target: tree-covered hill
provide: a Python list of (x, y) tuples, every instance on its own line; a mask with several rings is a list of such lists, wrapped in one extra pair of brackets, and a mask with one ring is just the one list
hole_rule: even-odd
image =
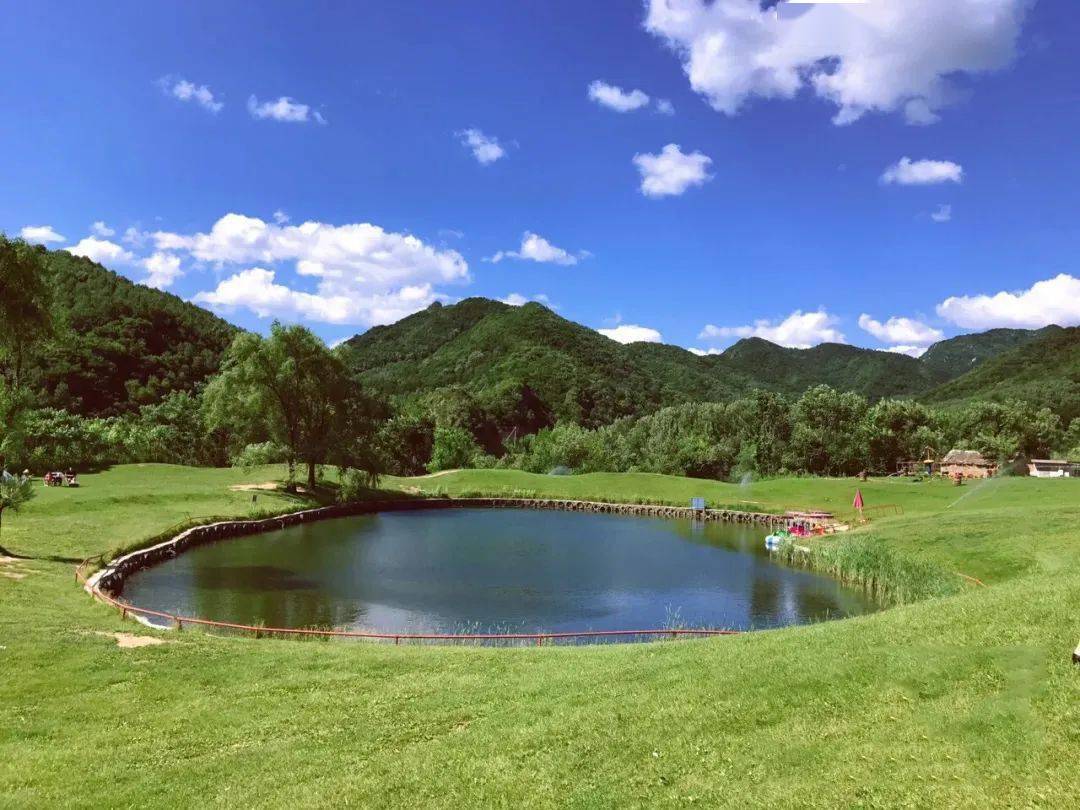
[(1038, 330), (1014, 329), (992, 329), (985, 332), (958, 336), (935, 344), (920, 358), (920, 363), (925, 367), (931, 378), (940, 383), (954, 379), (972, 370), (985, 361), (1021, 346), (1059, 328), (1053, 326)]
[(451, 306), (435, 305), (389, 326), (376, 327), (346, 342), (352, 364), (370, 387), (387, 396), (409, 398), (453, 385), (462, 385), (476, 394), (511, 383), (529, 387), (557, 417), (596, 426), (623, 416), (640, 415), (664, 406), (691, 401), (727, 401), (761, 389), (796, 397), (815, 385), (827, 384), (839, 390), (854, 391), (870, 399), (920, 396), (982, 361), (1022, 344), (1031, 332), (1004, 330), (941, 341), (920, 360), (904, 355), (837, 344), (824, 344), (806, 350), (785, 348), (758, 338), (743, 339), (721, 354), (702, 358), (675, 346), (645, 343), (619, 344), (536, 303), (515, 307), (483, 298), (471, 298)]
[(736, 343), (720, 355), (709, 358), (718, 371), (748, 380), (751, 386), (795, 396), (818, 384), (827, 384), (837, 389), (857, 392), (872, 400), (888, 397), (912, 396), (926, 390), (933, 383), (919, 360), (903, 355), (832, 343), (822, 344), (809, 349), (785, 348), (759, 338), (747, 338)]
[(43, 403), (85, 415), (111, 415), (134, 411), (142, 404), (156, 403), (173, 391), (190, 391), (217, 371), (222, 354), (239, 330), (211, 313), (175, 296), (134, 283), (89, 260), (66, 252), (38, 249), (49, 290), (54, 332), (28, 369), (28, 383), (41, 392)]
[(1049, 327), (1036, 333), (1034, 338), (1013, 349), (986, 360), (968, 373), (929, 392), (923, 399), (930, 404), (957, 404), (978, 400), (1002, 402), (1011, 399), (1025, 400), (1039, 406), (1048, 407), (1060, 415), (1065, 425), (1080, 415), (1080, 328)]
[(518, 308), (486, 299), (472, 298), (451, 306), (434, 305), (393, 325), (373, 329), (346, 342), (354, 367), (361, 372), (364, 382), (386, 396), (411, 396), (454, 385), (464, 385), (476, 394), (511, 382), (530, 387), (557, 416), (592, 425), (605, 424), (619, 417), (650, 411), (665, 404), (718, 397), (725, 392), (708, 365), (690, 353), (674, 347), (623, 346), (586, 327), (570, 322), (535, 302)]

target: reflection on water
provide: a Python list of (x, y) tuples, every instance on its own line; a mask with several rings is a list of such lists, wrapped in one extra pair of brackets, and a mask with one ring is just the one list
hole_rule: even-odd
[(321, 522), (197, 547), (130, 578), (124, 589), (125, 598), (139, 606), (187, 615), (273, 627), (331, 627), (395, 632), (526, 632), (662, 628), (676, 615), (681, 626), (752, 629), (855, 615), (875, 609), (870, 599), (828, 578), (775, 564), (764, 550), (764, 530), (749, 526), (546, 511), (508, 510), (457, 510), (383, 514)]

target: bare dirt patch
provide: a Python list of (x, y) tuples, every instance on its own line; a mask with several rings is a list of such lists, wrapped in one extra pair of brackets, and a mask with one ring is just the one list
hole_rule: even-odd
[[(254, 492), (263, 491), (285, 491), (283, 487), (277, 482), (270, 481), (261, 483), (251, 484), (239, 484), (230, 486), (229, 489), (233, 491), (250, 491)], [(302, 485), (298, 485), (295, 490), (299, 494), (307, 494), (307, 488)]]
[(116, 632), (112, 633), (100, 631), (96, 635), (114, 638), (119, 648), (126, 649), (154, 646), (170, 643), (169, 641), (151, 636), (145, 636), (122, 632)]
[(25, 579), (31, 571), (21, 565), (22, 561), (16, 558), (5, 556), (0, 556), (0, 576), (14, 580), (18, 580)]

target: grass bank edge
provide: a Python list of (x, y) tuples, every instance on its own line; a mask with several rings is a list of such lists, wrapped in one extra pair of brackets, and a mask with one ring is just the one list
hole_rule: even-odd
[(772, 552), (773, 556), (788, 565), (826, 574), (847, 585), (861, 588), (883, 607), (898, 606), (933, 598), (951, 596), (969, 587), (962, 577), (944, 566), (918, 554), (898, 551), (866, 530), (858, 530), (850, 534), (815, 539), (810, 542), (786, 540)]

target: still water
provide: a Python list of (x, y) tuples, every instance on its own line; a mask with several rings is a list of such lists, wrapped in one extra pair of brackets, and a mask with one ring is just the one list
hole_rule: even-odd
[(754, 629), (856, 615), (875, 610), (871, 599), (829, 578), (776, 564), (766, 554), (761, 527), (569, 512), (504, 509), (469, 509), (388, 513), (326, 521), (200, 546), (130, 577), (122, 595), (134, 605), (178, 614), (273, 627), (327, 627), (384, 632), (540, 632), (674, 627)]

